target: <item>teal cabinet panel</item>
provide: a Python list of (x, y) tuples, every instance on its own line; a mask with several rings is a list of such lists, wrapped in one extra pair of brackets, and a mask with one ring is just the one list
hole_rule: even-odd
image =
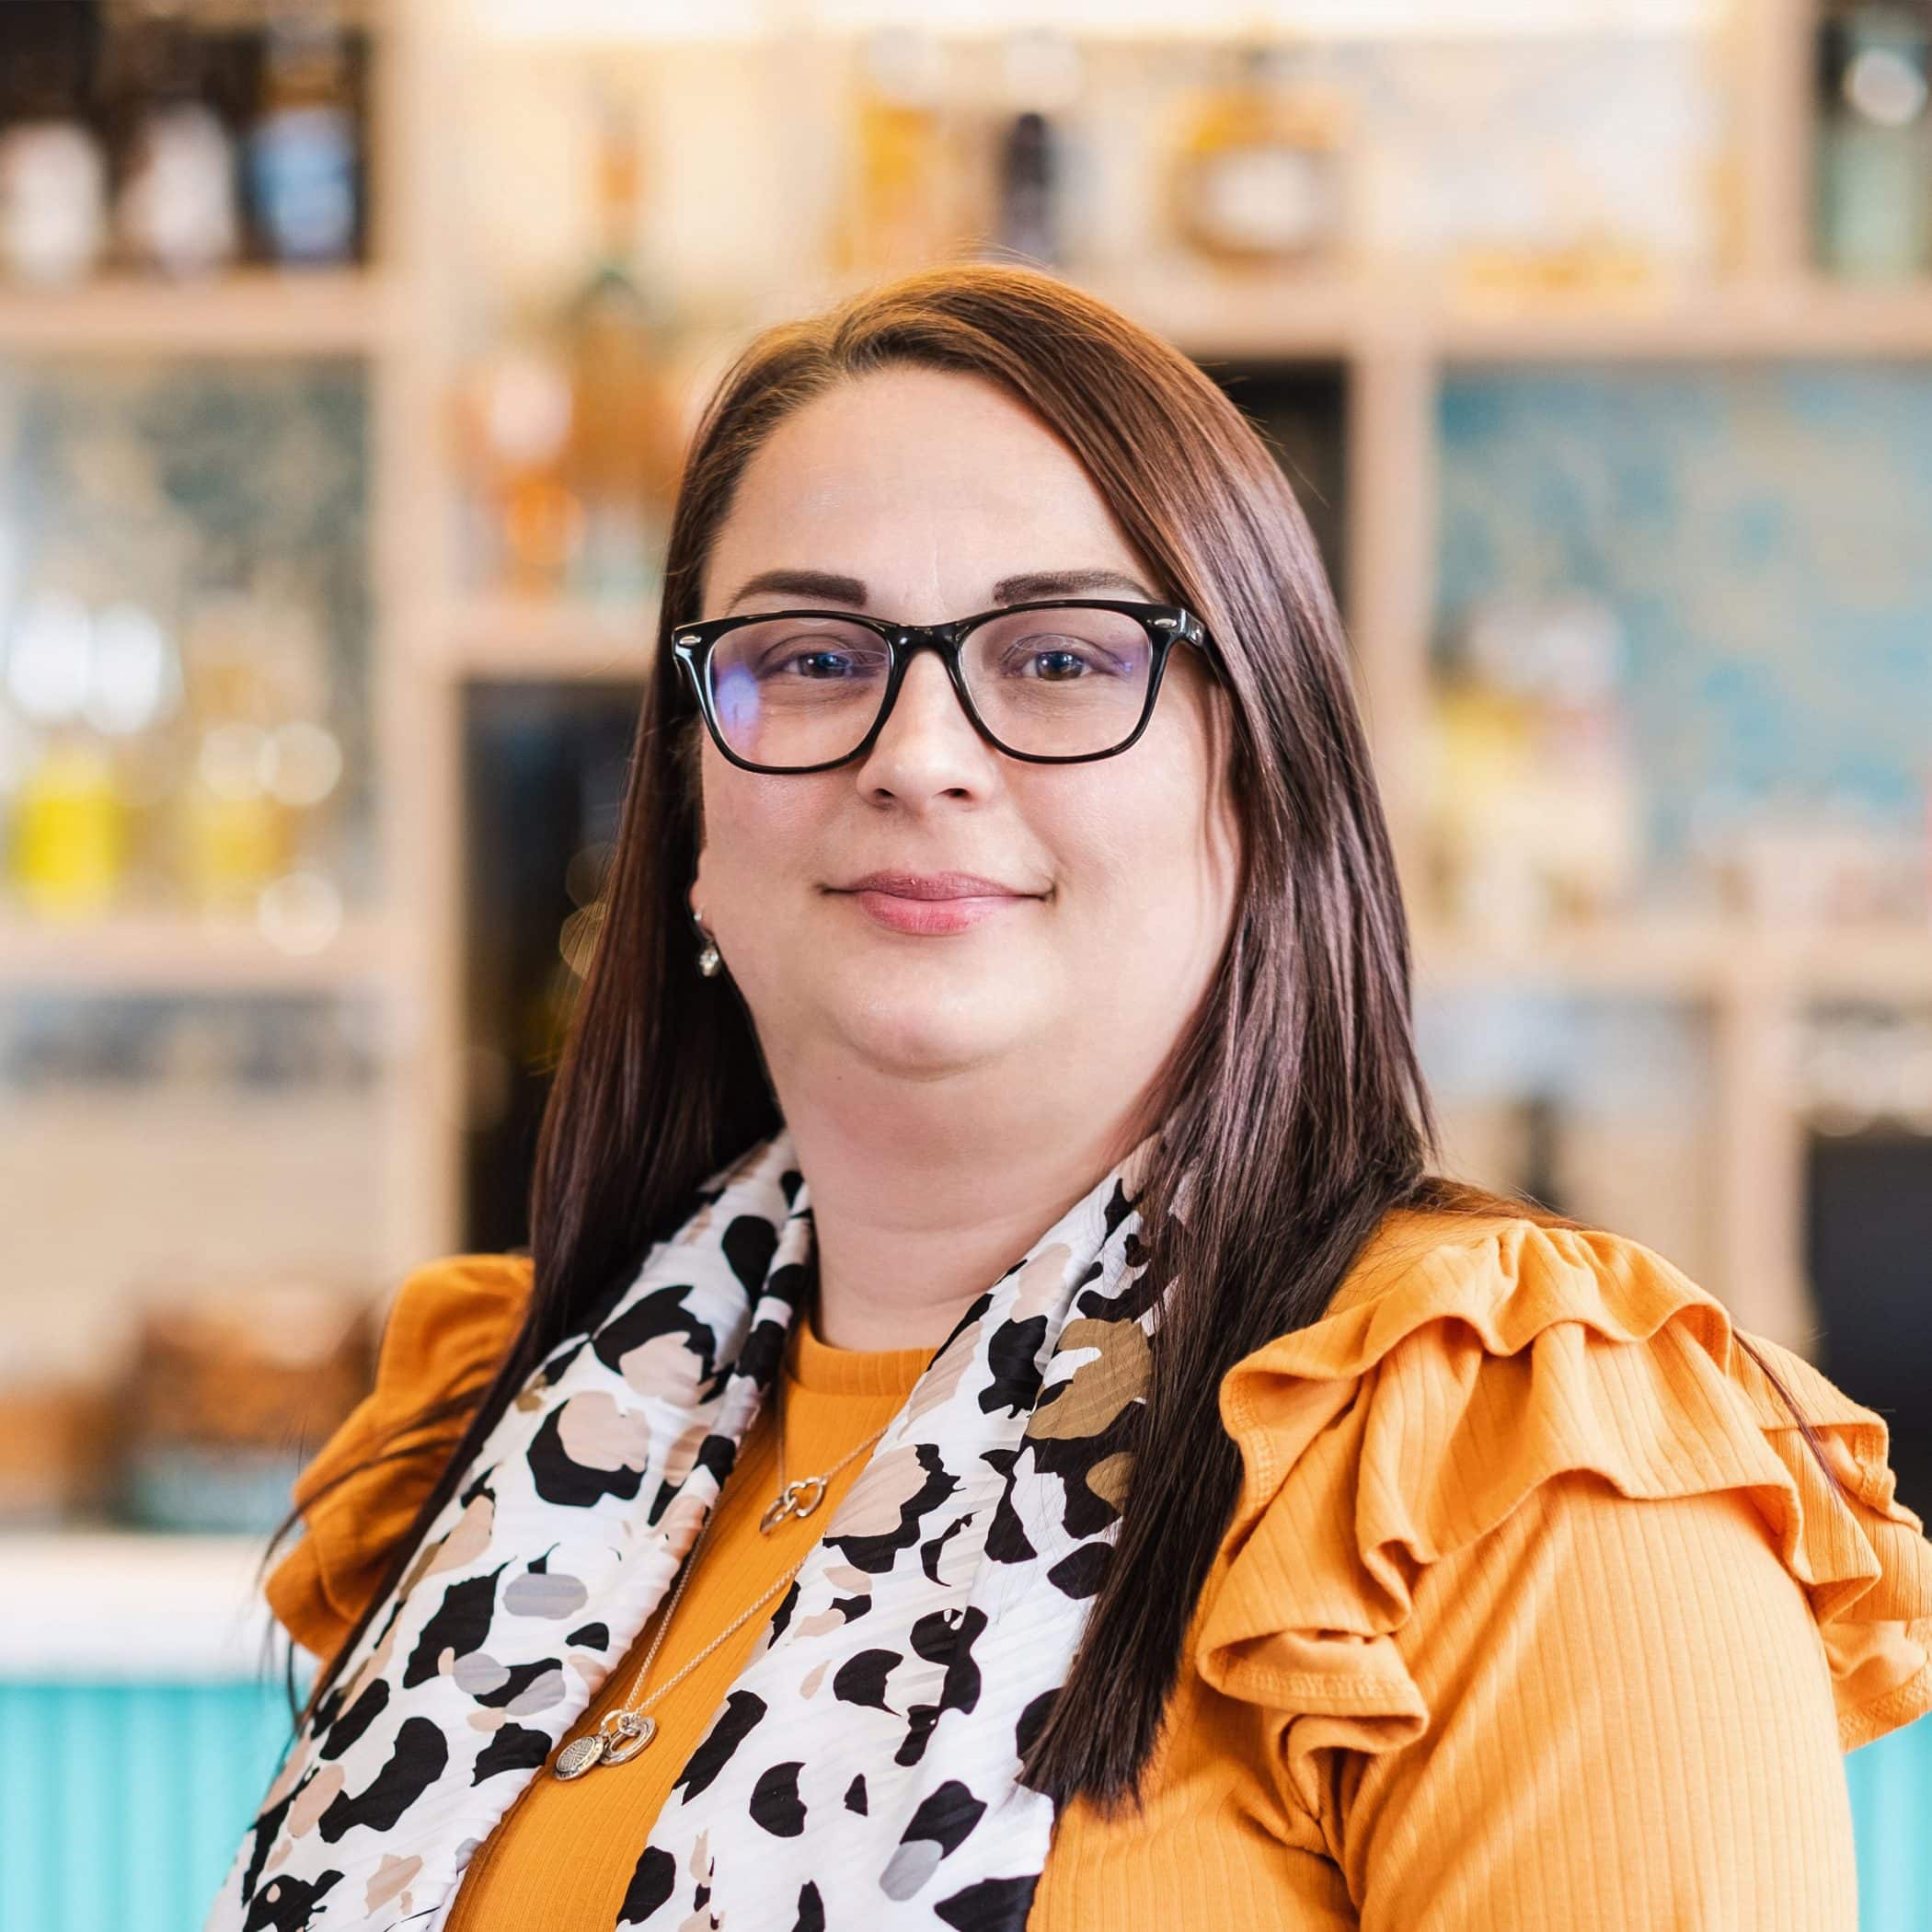
[(1849, 1754), (1845, 1760), (1857, 1847), (1860, 1932), (1932, 1932), (1932, 1714)]
[[(247, 1825), (280, 1760), (288, 1735), (287, 1707), (279, 1685), (0, 1685), (0, 1932), (199, 1932)], [(1861, 1932), (1929, 1932), (1932, 1913), (1932, 1716), (1847, 1756), (1846, 1766), (1857, 1840)]]
[(290, 1735), (288, 1708), (280, 1685), (0, 1685), (0, 1932), (198, 1932)]

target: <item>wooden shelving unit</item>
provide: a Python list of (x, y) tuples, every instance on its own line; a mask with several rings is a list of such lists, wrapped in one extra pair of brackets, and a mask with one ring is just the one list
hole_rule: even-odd
[(1646, 920), (1557, 931), (1522, 945), (1478, 945), (1420, 926), (1415, 936), (1421, 976), (1437, 988), (1507, 983), (1610, 995), (1726, 1002), (1768, 997), (1787, 1003), (1835, 999), (1906, 1003), (1932, 1000), (1932, 933), (1919, 927), (1840, 926), (1827, 938), (1812, 932), (1716, 921), (1686, 923)]
[(0, 923), (0, 996), (34, 989), (244, 994), (303, 992), (342, 993), (366, 988), (381, 991), (386, 972), (383, 923), (364, 917), (350, 921), (316, 942), (279, 946), (253, 922), (234, 919), (202, 922), (182, 918), (118, 916), (90, 922)]
[(1662, 285), (1650, 289), (1545, 296), (1534, 304), (1422, 276), (1368, 272), (1306, 282), (1270, 274), (1193, 285), (1132, 278), (1089, 279), (1085, 284), (1202, 358), (1359, 361), (1378, 355), (1409, 354), (1436, 364), (1733, 358), (1919, 358), (1932, 352), (1932, 288), (1847, 288), (1800, 270), (1706, 287)]
[(358, 269), (287, 272), (246, 269), (214, 281), (170, 284), (155, 279), (119, 274), (105, 276), (78, 290), (0, 292), (0, 356), (65, 354), (256, 358), (300, 355), (379, 355), (408, 317), (401, 293), (381, 274)]
[[(192, 291), (109, 283), (71, 297), (0, 297), (0, 357), (78, 353), (346, 354), (362, 358), (372, 378), (375, 712), (382, 906), (312, 958), (274, 958), (259, 939), (106, 928), (93, 940), (0, 930), (0, 987), (40, 979), (56, 961), (69, 982), (368, 987), (399, 1014), (384, 1105), (380, 1261), (388, 1279), (462, 1241), (461, 715), (466, 685), (493, 680), (639, 681), (649, 666), (654, 615), (466, 597), (455, 578), (444, 408), (452, 378), (448, 296), (458, 274), (447, 130), (465, 33), (459, 0), (400, 0), (379, 17), (374, 269), (365, 274), (247, 278)], [(1436, 554), (1435, 402), (1443, 372), (1473, 364), (1645, 359), (1932, 358), (1932, 287), (1869, 293), (1829, 286), (1805, 270), (1808, 8), (1799, 0), (1755, 0), (1733, 64), (1748, 192), (1732, 276), (1709, 288), (1639, 297), (1506, 305), (1409, 276), (1354, 274), (1305, 282), (1095, 280), (1095, 290), (1200, 357), (1339, 362), (1348, 381), (1351, 621), (1364, 707), (1406, 880), (1420, 879), (1420, 809), (1411, 776), (1427, 713)], [(1932, 930), (1770, 937), (1725, 926), (1639, 926), (1551, 936), (1526, 949), (1480, 949), (1421, 931), (1420, 974), (1426, 986), (1523, 983), (1707, 1004), (1714, 1017), (1720, 1081), (1719, 1259), (1708, 1281), (1748, 1327), (1803, 1348), (1811, 1328), (1800, 1264), (1798, 1119), (1788, 1061), (1789, 1021), (1812, 998), (1932, 999)], [(766, 314), (812, 307), (837, 291), (825, 282), (760, 305)]]

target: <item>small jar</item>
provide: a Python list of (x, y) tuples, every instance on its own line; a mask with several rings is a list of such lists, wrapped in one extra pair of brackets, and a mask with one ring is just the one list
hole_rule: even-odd
[(1932, 270), (1932, 112), (1928, 112), (1928, 78), (1932, 78), (1932, 33), (1923, 6), (1861, 3), (1826, 21), (1820, 38), (1820, 101), (1816, 193), (1816, 242), (1819, 265), (1836, 276), (1875, 280), (1910, 278)]

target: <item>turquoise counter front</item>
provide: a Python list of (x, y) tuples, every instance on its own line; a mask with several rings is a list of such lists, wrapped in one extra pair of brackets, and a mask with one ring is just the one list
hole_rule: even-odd
[(270, 1777), (289, 1731), (287, 1708), (279, 1686), (247, 1684), (0, 1684), (0, 1927), (6, 1932), (198, 1932)]
[[(0, 1574), (39, 1594), (22, 1596), (32, 1620), (52, 1619), (37, 1635), (23, 1619), (0, 1637), (0, 1932), (198, 1932), (289, 1736), (283, 1685), (260, 1678), (269, 1623), (247, 1595), (259, 1544), (221, 1539), (99, 1539), (68, 1549), (65, 1539), (0, 1539)], [(1845, 1761), (1858, 1853), (1860, 1932), (1927, 1932), (1932, 1926), (1932, 1716), (1850, 1754)], [(117, 1613), (127, 1617), (118, 1650), (105, 1648)]]

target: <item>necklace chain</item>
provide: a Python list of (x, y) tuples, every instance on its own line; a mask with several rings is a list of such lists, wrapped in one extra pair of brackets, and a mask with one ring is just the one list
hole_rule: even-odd
[(775, 1386), (778, 1493), (759, 1520), (760, 1533), (768, 1535), (788, 1518), (811, 1515), (822, 1501), (831, 1479), (877, 1443), (887, 1431), (884, 1427), (859, 1443), (824, 1471), (788, 1483), (786, 1474), (785, 1445), (782, 1397), (783, 1374), (782, 1369)]
[[(719, 1511), (716, 1499), (684, 1558), (645, 1656), (621, 1708), (607, 1713), (595, 1731), (573, 1742), (559, 1752), (553, 1767), (555, 1777), (568, 1782), (601, 1764), (621, 1764), (640, 1754), (653, 1740), (658, 1726), (648, 1711), (739, 1630), (755, 1614), (795, 1580), (811, 1553), (811, 1549), (648, 1697), (636, 1701), (660, 1651), (701, 1548)], [(779, 1492), (759, 1520), (760, 1534), (768, 1535), (788, 1518), (811, 1515), (822, 1501), (831, 1478), (881, 1439), (890, 1422), (822, 1473), (788, 1483), (785, 1473), (783, 1397), (784, 1370), (781, 1365), (774, 1384), (774, 1408)]]

